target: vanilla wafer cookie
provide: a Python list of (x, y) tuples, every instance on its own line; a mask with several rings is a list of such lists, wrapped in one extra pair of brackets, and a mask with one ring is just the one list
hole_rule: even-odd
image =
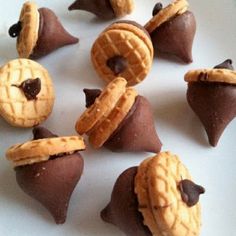
[(9, 123), (14, 126), (23, 127), (32, 127), (39, 124), (45, 120), (50, 114), (53, 108), (55, 98), (53, 84), (48, 71), (39, 64), (31, 60), (25, 59), (17, 59), (9, 62), (5, 65), (0, 68), (0, 113), (3, 118)]
[(124, 92), (125, 92), (127, 83), (125, 79), (118, 77), (110, 83), (108, 85), (103, 91), (100, 95), (95, 101), (93, 105), (86, 109), (84, 113), (81, 115), (76, 124), (76, 129), (79, 134), (83, 134), (89, 132), (97, 123), (98, 122), (105, 118), (112, 110), (115, 106), (117, 102)]
[(215, 82), (226, 83), (235, 85), (236, 83), (236, 71), (227, 69), (200, 69), (196, 70), (191, 70), (185, 74), (184, 80), (187, 82), (196, 82), (200, 81), (207, 82)]
[(134, 7), (134, 1), (132, 0), (110, 0), (110, 2), (114, 11), (116, 16), (119, 17), (121, 17), (131, 13), (133, 11)]
[(89, 137), (89, 139), (90, 143), (96, 148), (100, 148), (107, 140), (117, 128), (122, 121), (128, 113), (131, 108), (134, 104), (137, 93), (133, 88), (130, 87), (126, 89), (126, 91), (121, 97), (114, 108), (110, 113), (93, 132), (92, 131)]
[(38, 39), (38, 35), (39, 27), (40, 17), (36, 3), (32, 2), (25, 2), (23, 6), (21, 12), (19, 22), (21, 29), (17, 42), (17, 50), (20, 58), (28, 58), (32, 54), (33, 50), (36, 45)]
[(74, 136), (70, 136), (68, 137), (62, 137), (48, 138), (30, 141), (22, 144), (17, 144), (11, 147), (7, 150), (6, 155), (7, 159), (13, 162), (14, 166), (19, 166), (31, 164), (49, 160), (51, 156), (66, 153), (72, 153), (81, 150), (85, 150), (85, 145), (82, 137)]
[(191, 181), (191, 177), (189, 172), (187, 168), (183, 165), (177, 156), (172, 154), (169, 152), (164, 152), (159, 154), (154, 158), (152, 159), (147, 172), (147, 178), (150, 202), (151, 204), (154, 217), (162, 235), (178, 236), (181, 235), (195, 236), (200, 234), (201, 218), (201, 211), (199, 202), (194, 204), (196, 205), (189, 207), (185, 201), (189, 198), (183, 194), (181, 185), (183, 180), (186, 181), (186, 180)]
[(162, 24), (166, 22), (175, 16), (179, 14), (183, 14), (186, 10), (187, 11), (189, 5), (187, 0), (174, 0), (173, 2), (166, 7), (161, 10), (145, 25), (145, 29), (151, 34), (154, 30)]
[(96, 40), (92, 47), (91, 54), (91, 59), (93, 63), (95, 69), (98, 74), (101, 78), (107, 82), (111, 81), (118, 76), (125, 78), (130, 86), (137, 84), (144, 80), (150, 70), (152, 64), (153, 58), (153, 48), (150, 37), (143, 27), (134, 22), (130, 21), (122, 21), (113, 24), (103, 31)]

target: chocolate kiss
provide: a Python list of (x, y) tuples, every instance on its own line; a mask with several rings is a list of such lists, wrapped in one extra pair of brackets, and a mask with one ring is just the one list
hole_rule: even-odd
[(236, 115), (236, 86), (228, 84), (223, 83), (207, 82), (193, 82), (188, 84), (187, 99), (189, 104), (194, 111), (198, 116), (203, 124), (206, 130), (208, 136), (209, 142), (212, 146), (216, 146), (224, 130), (227, 126), (234, 118)]
[(225, 69), (234, 70), (234, 68), (232, 64), (233, 63), (231, 59), (228, 59), (226, 60), (220, 64), (215, 66), (214, 69)]
[(153, 44), (156, 52), (160, 52), (174, 55), (178, 57), (185, 62), (188, 63), (192, 62), (192, 45), (196, 30), (196, 22), (193, 13), (186, 11), (186, 12), (173, 18), (168, 21), (164, 23), (154, 31), (151, 35)]
[(137, 198), (134, 192), (134, 179), (137, 172), (137, 167), (131, 167), (122, 173), (117, 179), (112, 192), (111, 200), (107, 207), (101, 212), (101, 218), (106, 222), (111, 223), (115, 225), (121, 229), (127, 236), (132, 236), (136, 235), (141, 236), (147, 236), (152, 235), (147, 227), (143, 223), (143, 219), (142, 215), (138, 210), (138, 203)]
[(70, 6), (69, 6), (68, 10), (84, 10), (90, 12), (103, 19), (111, 19), (115, 18), (115, 14), (111, 5), (110, 0), (77, 0)]
[(66, 45), (68, 45), (78, 43), (78, 38), (74, 37), (67, 32), (62, 25), (57, 17), (54, 12), (47, 8), (41, 8), (37, 11), (39, 11), (40, 17), (40, 23), (38, 36), (38, 40), (31, 56), (31, 58), (35, 59), (46, 55), (57, 49)]
[(94, 104), (96, 98), (100, 95), (102, 91), (99, 89), (84, 89), (83, 92), (85, 93), (86, 101), (86, 108), (87, 108)]
[(44, 206), (48, 209), (54, 218), (57, 224), (61, 224), (65, 222), (67, 213), (67, 209), (69, 204), (70, 198), (73, 191), (82, 174), (83, 170), (84, 163), (82, 158), (78, 152), (74, 154), (65, 156), (51, 160), (30, 165), (15, 168), (16, 174), (16, 178), (17, 182), (24, 192), (33, 198), (37, 200)]
[(151, 107), (147, 99), (141, 96), (138, 96), (133, 106), (126, 117), (122, 122), (117, 129), (104, 145), (104, 146), (113, 151), (127, 151), (136, 152), (141, 151), (152, 152), (156, 153), (160, 152), (162, 144), (161, 143), (155, 129), (153, 116)]

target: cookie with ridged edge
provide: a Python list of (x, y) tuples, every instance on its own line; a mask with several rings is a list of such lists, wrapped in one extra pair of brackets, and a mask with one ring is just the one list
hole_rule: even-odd
[(132, 0), (110, 0), (110, 2), (115, 14), (117, 17), (121, 17), (131, 13), (133, 11), (134, 7), (134, 1)]
[(166, 7), (161, 10), (147, 23), (146, 22), (145, 28), (150, 34), (158, 27), (162, 24), (166, 22), (175, 16), (179, 14), (183, 14), (187, 9), (189, 5), (187, 0), (174, 0), (173, 2)]
[(159, 154), (151, 160), (147, 172), (147, 180), (149, 193), (149, 197), (152, 209), (153, 214), (161, 234), (162, 235), (178, 236), (181, 235), (195, 236), (200, 234), (201, 220), (201, 212), (200, 203), (190, 207), (183, 201), (179, 187), (181, 181), (186, 179), (191, 181), (192, 179), (188, 170), (181, 162), (179, 158), (169, 152), (164, 152)]
[(104, 144), (117, 128), (122, 121), (126, 116), (133, 105), (134, 104), (137, 93), (133, 88), (129, 87), (119, 100), (114, 108), (111, 112), (100, 124), (94, 131), (90, 133), (89, 140), (93, 147), (98, 148), (99, 148)]
[(216, 82), (225, 83), (229, 84), (236, 85), (236, 71), (227, 69), (199, 69), (197, 70), (191, 70), (185, 74), (184, 80), (187, 82)]
[(7, 150), (6, 155), (7, 159), (13, 162), (14, 166), (21, 166), (40, 162), (49, 160), (51, 156), (66, 153), (73, 153), (85, 149), (85, 144), (83, 138), (78, 136), (70, 136), (66, 137), (47, 138), (29, 141), (22, 144), (17, 144), (11, 147)]
[(129, 21), (121, 21), (113, 24), (106, 28), (99, 36), (94, 43), (91, 52), (91, 59), (95, 69), (98, 74), (100, 78), (107, 82), (111, 81), (119, 75), (127, 80), (129, 87), (137, 84), (144, 80), (151, 68), (153, 60), (153, 48), (151, 40), (149, 35), (143, 27), (135, 22)]
[[(48, 117), (52, 111), (55, 99), (54, 88), (52, 81), (48, 72), (45, 68), (38, 63), (34, 61), (26, 59), (16, 59), (9, 62), (0, 68), (0, 115), (9, 123), (14, 126), (21, 127), (32, 127), (39, 124), (48, 118)], [(33, 99), (29, 99), (22, 89), (22, 83), (29, 81), (30, 78), (34, 82), (33, 80), (38, 79), (40, 82), (40, 86), (35, 88), (33, 84), (32, 89), (33, 94), (38, 88), (38, 93)], [(25, 89), (27, 90), (27, 86)]]
[(101, 118), (103, 120), (112, 110), (115, 106), (117, 102), (122, 95), (125, 92), (126, 88), (127, 82), (124, 78), (118, 77), (110, 83), (107, 86), (100, 95), (95, 101), (93, 105), (86, 109), (84, 113), (81, 115), (76, 124), (76, 131), (81, 135), (88, 132), (92, 129), (93, 129), (97, 122), (101, 122)]

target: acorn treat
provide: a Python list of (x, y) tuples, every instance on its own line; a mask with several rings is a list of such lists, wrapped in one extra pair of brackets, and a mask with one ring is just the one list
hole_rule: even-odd
[(47, 70), (37, 62), (27, 59), (15, 59), (5, 64), (4, 66), (0, 67), (0, 114), (7, 122), (13, 126), (20, 127), (32, 127), (38, 125), (47, 119), (51, 113), (54, 105), (55, 96), (53, 83), (49, 74)]
[(233, 68), (232, 64), (232, 60), (229, 59), (218, 65), (212, 69), (206, 69), (192, 70), (185, 74), (185, 81), (188, 82), (187, 99), (190, 106), (199, 118), (204, 126), (208, 136), (209, 142), (212, 146), (216, 146), (224, 130), (231, 121), (235, 118), (236, 114), (236, 72)]
[(137, 23), (133, 21), (119, 21), (112, 24), (101, 33), (93, 44), (91, 52), (91, 59), (95, 69), (100, 78), (107, 82), (109, 82), (119, 76), (124, 78), (127, 80), (129, 87), (137, 84), (144, 80), (151, 68), (153, 60), (153, 46), (151, 41), (150, 36), (146, 30), (142, 26)]
[(199, 196), (205, 192), (204, 188), (194, 183), (187, 168), (183, 165), (178, 157), (169, 152), (163, 152), (145, 160), (137, 167), (132, 167), (123, 172), (117, 179), (113, 189), (110, 202), (101, 212), (101, 217), (104, 221), (115, 225), (128, 236), (167, 236), (196, 236), (200, 235), (201, 219), (201, 212), (199, 200)]
[(67, 32), (61, 24), (59, 20), (53, 11), (47, 8), (42, 8), (38, 9), (37, 5), (33, 2), (26, 2), (23, 6), (21, 12), (20, 17), (18, 22), (10, 27), (9, 32), (10, 37), (17, 37), (17, 49), (19, 57), (36, 59), (44, 56), (48, 54), (57, 49), (66, 45), (78, 43), (78, 38), (74, 37)]
[(8, 160), (12, 161), (16, 175), (17, 182), (21, 189), (27, 194), (41, 203), (51, 214), (54, 218), (57, 224), (63, 224), (66, 219), (67, 211), (71, 195), (79, 180), (83, 172), (84, 162), (79, 152), (80, 151), (85, 149), (85, 145), (82, 137), (75, 136), (63, 137), (59, 137), (43, 127), (35, 127), (33, 130), (34, 139), (22, 144), (17, 144), (9, 148), (6, 153), (6, 156)]
[(147, 99), (137, 94), (136, 90), (131, 87), (126, 87), (127, 83), (125, 79), (118, 77), (108, 84), (106, 88), (102, 91), (85, 89), (87, 110), (81, 115), (76, 124), (76, 130), (81, 135), (86, 133), (89, 137), (90, 142), (95, 149), (104, 146), (112, 151), (117, 152), (127, 151), (134, 152), (152, 152), (156, 153), (160, 151), (162, 145), (156, 133), (152, 111), (151, 107)]
[(134, 1), (132, 0), (77, 0), (67, 9), (72, 10), (84, 10), (92, 13), (98, 17), (102, 19), (109, 20), (115, 18), (119, 18), (131, 13), (133, 11), (134, 7)]
[(184, 62), (186, 63), (190, 63), (193, 61), (192, 56), (192, 47), (194, 38), (196, 31), (196, 21), (194, 16), (192, 12), (188, 11), (188, 7), (189, 5), (187, 0), (174, 0), (171, 4), (164, 8), (160, 2), (156, 4), (153, 10), (153, 17), (145, 26), (146, 30), (150, 33), (155, 51), (155, 53), (164, 53), (176, 56)]

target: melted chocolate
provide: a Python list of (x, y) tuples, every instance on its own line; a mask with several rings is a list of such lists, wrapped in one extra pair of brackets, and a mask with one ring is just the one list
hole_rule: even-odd
[(162, 2), (161, 4), (160, 2), (156, 4), (153, 9), (152, 15), (154, 16), (158, 14), (163, 8)]
[(121, 123), (113, 134), (106, 142), (104, 146), (109, 149), (116, 152), (127, 151), (135, 152), (142, 151), (158, 153), (161, 149), (162, 144), (161, 143), (155, 129), (153, 116), (151, 107), (147, 99), (141, 96), (137, 96), (136, 100), (134, 104), (125, 118)]
[(113, 9), (111, 5), (110, 0), (77, 0), (67, 9), (70, 10), (84, 10), (90, 12), (103, 19), (112, 19), (116, 17)]
[(179, 58), (186, 63), (192, 62), (192, 45), (196, 30), (196, 23), (195, 18), (192, 12), (186, 11), (184, 14), (178, 15), (166, 22), (160, 25), (151, 35), (152, 40), (154, 48), (157, 54), (159, 52), (174, 55)]
[(74, 37), (67, 32), (61, 24), (54, 12), (47, 8), (41, 8), (37, 11), (39, 11), (40, 17), (40, 23), (38, 37), (37, 43), (33, 51), (33, 53), (30, 57), (33, 59), (36, 59), (42, 57), (63, 46), (78, 43), (78, 38)]
[(10, 36), (14, 38), (19, 36), (20, 33), (22, 28), (22, 24), (19, 20), (18, 23), (15, 24), (10, 27), (8, 32)]
[(11, 85), (20, 88), (23, 92), (27, 100), (35, 100), (38, 94), (40, 93), (41, 89), (41, 80), (38, 78), (34, 79), (28, 79), (22, 82), (19, 86), (15, 85)]
[(86, 101), (86, 108), (87, 108), (94, 104), (95, 101), (97, 97), (99, 97), (102, 91), (99, 89), (84, 89), (83, 92), (85, 93)]
[(142, 215), (138, 210), (138, 202), (136, 194), (134, 192), (134, 180), (137, 173), (137, 167), (132, 167), (123, 172), (117, 179), (113, 189), (110, 202), (106, 208), (101, 212), (101, 218), (106, 222), (111, 223), (115, 225), (121, 229), (127, 236), (150, 236), (152, 235), (148, 228), (143, 224), (143, 219)]
[(80, 178), (83, 171), (84, 163), (82, 158), (79, 153), (74, 153), (74, 154), (55, 159), (33, 164), (31, 165), (27, 165), (15, 168), (16, 174), (16, 178), (17, 182), (23, 191), (27, 194), (41, 203), (45, 207), (48, 209), (54, 218), (57, 224), (61, 224), (65, 222), (69, 203), (71, 195), (74, 189)]
[(200, 119), (204, 126), (208, 135), (209, 142), (212, 146), (216, 146), (222, 133), (229, 123), (233, 120), (236, 115), (236, 86), (224, 83), (208, 82), (193, 82), (188, 84), (187, 97), (188, 102), (191, 107)]
[(231, 59), (228, 59), (226, 60), (220, 64), (214, 67), (214, 69), (225, 69), (234, 70), (234, 68), (232, 64), (233, 63)]
[(197, 185), (193, 182), (190, 180), (186, 179), (181, 181), (180, 182), (178, 187), (181, 193), (182, 200), (190, 207), (191, 207), (197, 204), (198, 203), (200, 194), (206, 193), (205, 192), (205, 190), (202, 186), (198, 185)]
[(122, 56), (118, 55), (115, 56), (107, 60), (107, 63), (106, 63), (109, 68), (113, 71), (114, 75), (118, 76), (120, 74), (126, 70), (128, 66), (128, 63), (126, 58)]

